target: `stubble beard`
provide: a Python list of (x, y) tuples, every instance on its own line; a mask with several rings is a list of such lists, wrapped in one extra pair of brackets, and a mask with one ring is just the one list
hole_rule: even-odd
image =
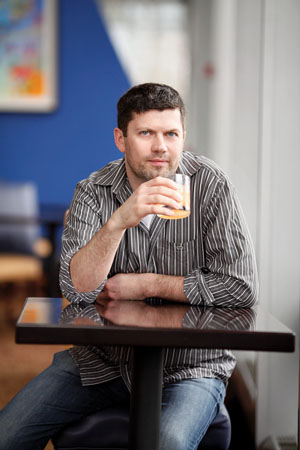
[(146, 165), (141, 165), (138, 167), (134, 167), (130, 166), (130, 168), (133, 174), (143, 182), (149, 181), (150, 180), (158, 176), (161, 176), (166, 178), (170, 178), (176, 171), (176, 166), (175, 168), (168, 166), (169, 167), (148, 168), (144, 166)]
[(140, 180), (141, 182), (145, 182), (150, 180), (158, 176), (161, 176), (167, 178), (171, 178), (175, 173), (178, 167), (179, 161), (168, 161), (168, 165), (165, 167), (147, 167), (147, 161), (138, 165), (134, 164), (131, 160), (131, 158), (127, 158), (126, 162), (128, 167), (135, 178)]

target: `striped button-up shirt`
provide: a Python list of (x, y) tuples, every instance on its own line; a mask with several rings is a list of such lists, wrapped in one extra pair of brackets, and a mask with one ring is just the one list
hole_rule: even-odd
[[(180, 276), (184, 276), (184, 292), (191, 305), (246, 307), (253, 306), (257, 298), (257, 279), (255, 258), (252, 244), (234, 188), (224, 173), (211, 160), (184, 151), (177, 172), (191, 176), (191, 213), (188, 218), (176, 220), (166, 220), (155, 216), (149, 229), (142, 221), (138, 226), (128, 229), (121, 240), (108, 276), (108, 278), (118, 273), (154, 273)], [(77, 292), (71, 280), (69, 268), (71, 257), (91, 239), (96, 232), (106, 223), (116, 209), (128, 199), (132, 192), (126, 173), (124, 158), (110, 163), (102, 169), (91, 174), (89, 178), (77, 184), (63, 236), (60, 277), (61, 289), (66, 298), (75, 304), (80, 302), (93, 303), (105, 284), (106, 280), (94, 291), (81, 293)], [(205, 377), (216, 377), (226, 381), (234, 368), (235, 359), (230, 351), (213, 349), (171, 349), (166, 349), (164, 365), (164, 382), (168, 383), (186, 378)], [(83, 385), (95, 384), (113, 379), (121, 375), (129, 387), (131, 348), (109, 347), (76, 346), (70, 351), (80, 369)]]

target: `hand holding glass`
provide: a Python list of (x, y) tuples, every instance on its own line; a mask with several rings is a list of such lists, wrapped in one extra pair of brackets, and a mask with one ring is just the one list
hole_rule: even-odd
[(190, 178), (188, 175), (180, 174), (175, 174), (170, 178), (178, 184), (178, 190), (182, 197), (181, 205), (180, 209), (173, 209), (174, 214), (172, 216), (159, 214), (158, 217), (166, 219), (180, 219), (188, 217), (190, 214)]

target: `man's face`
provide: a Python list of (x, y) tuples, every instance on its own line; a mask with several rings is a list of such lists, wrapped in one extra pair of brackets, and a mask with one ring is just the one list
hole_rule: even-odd
[(120, 151), (124, 152), (127, 174), (132, 188), (135, 189), (142, 183), (158, 176), (168, 177), (175, 173), (178, 166), (184, 143), (185, 135), (183, 128), (179, 109), (167, 109), (162, 111), (156, 110), (152, 110), (138, 114), (134, 113), (132, 120), (128, 123), (127, 134), (126, 138), (120, 129), (115, 129), (115, 141)]

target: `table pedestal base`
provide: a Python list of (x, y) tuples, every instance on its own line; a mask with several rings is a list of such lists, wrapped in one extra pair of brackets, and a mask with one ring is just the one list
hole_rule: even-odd
[(162, 394), (162, 383), (163, 367), (164, 349), (157, 347), (135, 347), (133, 350), (133, 372), (130, 414), (129, 447), (130, 450), (159, 450), (160, 418)]

